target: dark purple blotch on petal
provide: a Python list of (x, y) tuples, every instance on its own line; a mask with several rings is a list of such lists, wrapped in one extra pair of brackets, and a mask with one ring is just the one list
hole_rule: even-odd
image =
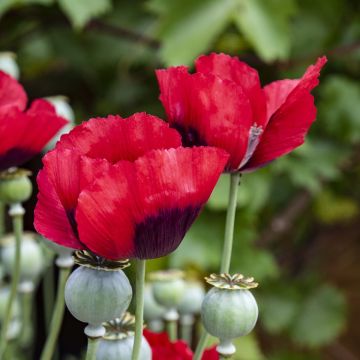
[(9, 169), (9, 168), (21, 165), (36, 155), (36, 152), (35, 152), (30, 149), (17, 148), (13, 148), (5, 153), (0, 155), (0, 171), (3, 171)]
[(163, 210), (157, 215), (148, 217), (141, 223), (136, 225), (135, 236), (135, 257), (141, 259), (150, 259), (164, 256), (175, 250), (179, 245), (183, 239), (186, 233), (198, 215), (201, 210), (202, 206), (191, 207), (193, 206), (182, 209), (178, 208)]

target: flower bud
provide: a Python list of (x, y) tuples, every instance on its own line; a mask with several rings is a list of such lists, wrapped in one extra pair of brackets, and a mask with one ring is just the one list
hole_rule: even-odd
[(19, 80), (19, 69), (18, 65), (16, 61), (16, 54), (15, 54), (11, 52), (0, 52), (0, 70), (8, 74), (14, 78)]
[[(97, 360), (131, 360), (134, 342), (134, 331), (135, 317), (126, 312), (121, 318), (116, 319), (104, 324), (106, 332), (103, 338), (99, 342), (96, 357)], [(142, 336), (139, 360), (151, 360), (152, 354), (150, 346), (144, 336)]]
[(10, 204), (21, 203), (29, 199), (31, 195), (32, 191), (32, 185), (30, 180), (28, 177), (30, 173), (26, 170), (20, 169), (15, 169), (13, 168), (6, 171), (0, 173), (0, 199), (3, 203)]
[[(21, 250), (20, 273), (20, 284), (32, 283), (36, 282), (43, 270), (45, 265), (44, 261), (44, 257), (40, 246), (36, 240), (36, 234), (31, 232), (24, 232), (21, 242)], [(15, 260), (16, 245), (15, 244), (15, 236), (12, 234), (8, 234), (1, 239), (2, 246), (1, 257), (5, 273), (11, 276)]]
[(101, 326), (103, 322), (109, 321), (126, 311), (130, 303), (132, 296), (132, 289), (128, 279), (123, 271), (118, 269), (100, 268), (102, 267), (94, 268), (87, 265), (78, 268), (72, 273), (67, 281), (65, 288), (65, 301), (68, 308), (74, 317), (80, 321), (87, 323), (95, 328)]
[(232, 276), (227, 274), (217, 275), (213, 274), (205, 280), (214, 286), (205, 296), (202, 306), (201, 315), (204, 326), (208, 333), (220, 339), (220, 343), (217, 349), (219, 353), (225, 356), (231, 355), (236, 351), (231, 341), (235, 338), (246, 335), (251, 332), (256, 323), (258, 315), (258, 307), (255, 298), (248, 289), (256, 287), (258, 284), (253, 282), (253, 278), (246, 278), (242, 275), (236, 274)]

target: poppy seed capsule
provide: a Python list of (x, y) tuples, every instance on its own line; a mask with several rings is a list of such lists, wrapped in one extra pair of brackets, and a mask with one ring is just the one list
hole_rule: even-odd
[(204, 326), (208, 333), (220, 339), (220, 343), (217, 349), (219, 353), (225, 356), (231, 355), (236, 351), (231, 342), (234, 339), (246, 335), (251, 332), (255, 325), (258, 317), (258, 308), (257, 303), (253, 295), (248, 289), (256, 287), (258, 284), (253, 282), (253, 278), (246, 278), (239, 274), (233, 275), (224, 274), (218, 275), (213, 274), (205, 280), (214, 286), (206, 295), (202, 305), (201, 316)]
[(10, 169), (5, 172), (0, 173), (0, 200), (5, 203), (8, 204), (22, 203), (30, 198), (32, 191), (32, 186), (31, 182), (28, 177), (29, 173), (28, 171), (20, 169)]
[(153, 294), (156, 301), (161, 305), (168, 309), (172, 309), (177, 307), (181, 300), (183, 296), (185, 289), (185, 283), (183, 279), (183, 275), (182, 271), (174, 270), (170, 270), (166, 271), (160, 271), (150, 274), (150, 278), (153, 282), (152, 284)]
[[(96, 360), (131, 360), (133, 348), (134, 341), (134, 337), (135, 336), (131, 335), (123, 339), (117, 340), (113, 340), (101, 339), (98, 346)], [(150, 346), (147, 341), (144, 337), (142, 337), (139, 360), (151, 360), (152, 356), (152, 352)]]
[(181, 301), (178, 306), (178, 310), (181, 315), (190, 314), (195, 314), (200, 313), (203, 300), (205, 295), (205, 291), (203, 286), (201, 283), (194, 281), (186, 283), (186, 290), (183, 295)]
[[(20, 262), (20, 279), (21, 283), (28, 282), (32, 283), (36, 282), (43, 270), (45, 265), (43, 252), (40, 246), (36, 240), (36, 234), (31, 232), (25, 232), (21, 240), (21, 254), (22, 254)], [(13, 234), (9, 234), (2, 238), (1, 242), (2, 246), (1, 257), (5, 273), (11, 276), (12, 275), (15, 258), (16, 247), (15, 244), (15, 238)]]
[(72, 273), (67, 281), (65, 289), (65, 301), (68, 308), (72, 315), (78, 320), (86, 323), (95, 328), (101, 326), (103, 322), (109, 321), (126, 311), (130, 303), (132, 296), (132, 289), (128, 279), (122, 270), (114, 270), (110, 271), (106, 270), (96, 269), (84, 266), (81, 266)]

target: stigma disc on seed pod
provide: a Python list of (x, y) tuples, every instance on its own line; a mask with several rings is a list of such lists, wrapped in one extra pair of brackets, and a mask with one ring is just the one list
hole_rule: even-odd
[[(105, 334), (99, 342), (97, 353), (97, 360), (130, 360), (132, 355), (134, 341), (135, 321), (135, 317), (126, 311), (122, 316), (111, 321), (103, 324), (106, 330)], [(143, 335), (141, 342), (140, 355), (139, 360), (151, 360), (151, 348), (144, 336)]]

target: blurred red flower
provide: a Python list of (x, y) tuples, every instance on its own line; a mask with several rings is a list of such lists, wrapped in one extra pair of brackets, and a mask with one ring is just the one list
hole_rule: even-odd
[(235, 57), (214, 53), (208, 56), (200, 56), (195, 63), (196, 73), (190, 74), (185, 66), (173, 67), (156, 71), (161, 93), (160, 98), (165, 109), (168, 122), (181, 133), (184, 146), (203, 145), (215, 146), (226, 150), (230, 155), (226, 170), (231, 172), (255, 169), (293, 150), (304, 142), (304, 138), (316, 116), (313, 96), (309, 92), (319, 84), (318, 78), (321, 69), (326, 62), (326, 57), (319, 58), (315, 65), (309, 67), (301, 79), (276, 81), (262, 88), (257, 71)]
[(40, 99), (34, 101), (28, 110), (25, 110), (27, 102), (27, 96), (22, 86), (13, 78), (0, 70), (0, 136), (1, 140), (0, 145), (0, 172), (11, 167), (19, 166), (41, 151), (42, 149), (50, 140), (68, 121), (56, 115), (54, 107), (47, 101)]
[(181, 140), (177, 132), (161, 120), (153, 116), (141, 113), (126, 119), (111, 116), (107, 119), (94, 119), (76, 128), (68, 135), (63, 136), (54, 150), (43, 158), (44, 167), (38, 175), (39, 194), (35, 214), (35, 226), (38, 232), (58, 244), (76, 249), (88, 249), (98, 255), (109, 259), (132, 258), (139, 258), (143, 259), (161, 257), (176, 249), (210, 195), (229, 157), (223, 150), (207, 147), (188, 149), (179, 147)]
[[(146, 329), (144, 331), (144, 335), (148, 342), (152, 350), (152, 360), (193, 360), (193, 354), (187, 343), (185, 341), (179, 340), (171, 342), (167, 334), (168, 333), (154, 333)], [(219, 356), (217, 352), (215, 346), (211, 348), (206, 350), (205, 351), (202, 357), (202, 360), (218, 360)]]

